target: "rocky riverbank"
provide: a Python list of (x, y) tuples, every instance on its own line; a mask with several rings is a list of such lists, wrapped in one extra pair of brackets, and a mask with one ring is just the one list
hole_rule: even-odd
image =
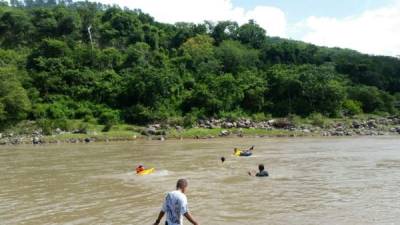
[(361, 119), (332, 120), (323, 125), (303, 124), (299, 124), (294, 121), (287, 118), (279, 119), (274, 119), (260, 122), (256, 122), (249, 119), (241, 119), (237, 121), (233, 121), (221, 119), (221, 120), (216, 119), (204, 120), (199, 121), (199, 123), (197, 127), (210, 129), (221, 128), (227, 129), (221, 132), (222, 137), (229, 134), (229, 129), (237, 128), (242, 129), (255, 129), (278, 130), (283, 130), (306, 135), (311, 133), (315, 136), (367, 136), (390, 135), (395, 135), (400, 134), (400, 116), (390, 116), (388, 117)]
[(29, 133), (20, 133), (8, 132), (0, 133), (0, 145), (35, 144), (58, 143), (81, 143), (102, 142), (125, 141), (140, 139), (158, 140), (191, 138), (198, 139), (202, 139), (222, 137), (292, 137), (315, 136), (367, 136), (400, 135), (400, 116), (389, 116), (387, 117), (375, 117), (359, 119), (330, 119), (327, 121), (296, 121), (296, 119), (290, 118), (273, 119), (266, 121), (256, 121), (246, 118), (234, 120), (224, 119), (213, 119), (199, 120), (193, 127), (188, 129), (178, 125), (158, 124), (152, 124), (145, 127), (131, 127), (125, 132), (115, 133), (111, 132), (72, 130), (74, 131), (64, 131), (60, 129), (55, 129), (51, 135), (44, 135), (42, 129), (36, 129)]

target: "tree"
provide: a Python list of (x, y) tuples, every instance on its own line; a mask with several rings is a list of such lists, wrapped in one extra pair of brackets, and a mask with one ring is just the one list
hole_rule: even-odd
[(333, 67), (325, 66), (320, 67), (309, 65), (304, 65), (302, 66), (274, 66), (269, 72), (270, 96), (273, 100), (274, 104), (273, 106), (275, 114), (280, 115), (296, 114), (305, 116), (315, 112), (330, 116), (336, 115), (340, 111), (342, 104), (345, 99), (345, 91), (343, 82), (335, 72)]
[(206, 35), (198, 35), (198, 36), (188, 39), (180, 48), (183, 53), (184, 56), (187, 56), (188, 60), (188, 66), (195, 71), (197, 66), (202, 63), (206, 63), (208, 60), (212, 60), (214, 57), (214, 49), (213, 44), (214, 40), (208, 36)]
[(233, 40), (237, 39), (237, 35), (239, 27), (237, 23), (236, 22), (226, 21), (221, 21), (214, 27), (213, 27), (211, 35), (213, 37), (217, 44), (218, 45), (222, 42), (226, 40)]
[(379, 90), (378, 88), (369, 86), (356, 86), (349, 88), (349, 98), (357, 101), (362, 104), (362, 110), (366, 113), (371, 113), (380, 111), (385, 112), (394, 112), (394, 98), (387, 93)]
[(31, 43), (31, 36), (33, 27), (25, 13), (17, 12), (10, 11), (12, 12), (6, 12), (0, 16), (0, 37), (1, 45), (9, 48), (18, 47)]
[(22, 73), (15, 68), (4, 68), (0, 68), (0, 128), (4, 128), (6, 126), (22, 120), (26, 118), (31, 108), (31, 104), (26, 91), (18, 80), (18, 73)]
[(239, 42), (235, 41), (228, 41), (221, 42), (221, 44), (216, 50), (217, 58), (221, 61), (223, 70), (224, 72), (229, 73), (237, 74), (242, 70), (256, 67), (258, 63), (258, 51), (253, 49), (249, 49), (247, 48)]
[(238, 38), (242, 43), (247, 44), (248, 44), (254, 48), (259, 48), (262, 46), (266, 39), (266, 31), (257, 24), (256, 24), (254, 20), (250, 20), (247, 24), (242, 25), (238, 30)]

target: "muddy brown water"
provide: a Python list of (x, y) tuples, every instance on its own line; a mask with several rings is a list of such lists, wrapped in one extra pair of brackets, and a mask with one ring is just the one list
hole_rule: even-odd
[[(129, 224), (140, 225), (151, 224), (155, 220), (165, 193), (174, 189), (177, 178), (188, 178), (190, 187), (188, 194), (189, 206), (194, 216), (204, 225), (262, 225), (266, 224), (275, 225), (343, 224), (347, 225), (370, 224), (400, 224), (400, 139), (395, 137), (383, 137), (379, 138), (364, 137), (360, 138), (325, 138), (263, 139), (259, 138), (169, 141), (164, 142), (146, 141), (100, 144), (60, 145), (0, 147), (0, 225), (23, 224), (29, 225), (46, 224)], [(245, 148), (251, 145), (256, 145), (255, 155), (248, 158), (238, 158), (231, 155), (234, 146)], [(272, 177), (262, 178), (249, 177), (245, 172), (256, 169), (258, 163), (264, 163)], [(148, 176), (139, 177), (134, 174), (134, 166), (140, 162), (149, 167), (155, 167), (157, 172)], [(222, 166), (219, 160), (224, 155), (228, 161)]]

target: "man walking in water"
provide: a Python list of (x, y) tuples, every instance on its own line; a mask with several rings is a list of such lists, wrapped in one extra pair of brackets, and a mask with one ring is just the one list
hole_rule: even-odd
[(176, 186), (176, 191), (169, 192), (166, 196), (161, 210), (157, 219), (154, 225), (159, 225), (162, 218), (166, 213), (166, 225), (183, 225), (183, 215), (194, 225), (199, 225), (193, 218), (189, 212), (188, 209), (187, 196), (186, 198), (185, 192), (187, 191), (188, 183), (186, 179), (178, 179)]

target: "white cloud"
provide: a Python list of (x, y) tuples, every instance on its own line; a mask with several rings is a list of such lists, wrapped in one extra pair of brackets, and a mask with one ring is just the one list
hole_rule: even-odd
[(230, 0), (146, 0), (92, 0), (106, 4), (116, 4), (122, 7), (127, 7), (131, 9), (135, 9), (138, 8), (154, 17), (159, 21), (168, 23), (183, 22), (181, 21), (187, 22), (200, 23), (206, 20), (213, 21), (220, 21), (229, 20), (236, 21), (240, 24), (246, 23), (249, 19), (253, 19), (262, 27), (267, 30), (268, 35), (284, 37), (286, 36), (286, 17), (284, 12), (279, 8), (267, 6), (258, 6), (251, 10), (246, 10), (240, 7), (235, 7)]
[(334, 18), (314, 17), (310, 17), (299, 24), (301, 30), (306, 30), (305, 34), (301, 40), (319, 45), (331, 47), (338, 47), (354, 49), (364, 53), (379, 55), (388, 55), (395, 56), (400, 54), (400, 4), (396, 3), (389, 6), (363, 12), (362, 14), (341, 19)]

